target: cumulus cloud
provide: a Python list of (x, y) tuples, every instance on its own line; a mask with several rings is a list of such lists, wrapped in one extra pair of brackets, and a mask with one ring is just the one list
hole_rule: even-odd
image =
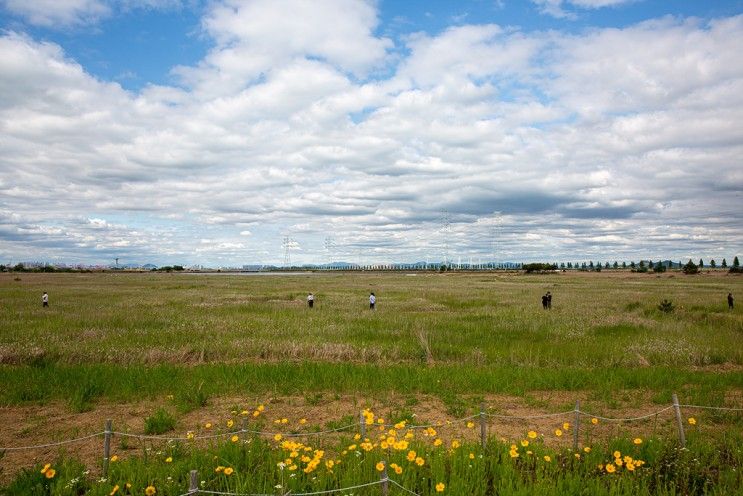
[[(634, 3), (643, 0), (531, 0), (540, 8), (540, 12), (550, 15), (557, 18), (564, 18), (571, 19), (576, 18), (576, 14), (573, 9), (577, 8), (580, 9), (598, 9), (608, 7), (615, 7), (625, 4)], [(566, 8), (566, 6), (572, 7), (572, 9)]]
[[(57, 45), (10, 32), (0, 38), (0, 259), (18, 259), (32, 252), (37, 258), (106, 261), (122, 255), (133, 260), (207, 264), (282, 263), (286, 235), (294, 262), (416, 260), (450, 258), (516, 260), (576, 257), (730, 257), (741, 244), (743, 223), (737, 208), (743, 186), (739, 158), (743, 152), (743, 64), (736, 55), (743, 43), (743, 16), (711, 20), (660, 18), (624, 28), (593, 29), (582, 33), (530, 32), (494, 25), (458, 25), (436, 34), (413, 34), (396, 45), (376, 34), (377, 12), (371, 2), (327, 1), (328, 16), (318, 16), (307, 2), (229, 1), (210, 3), (202, 24), (215, 46), (198, 65), (174, 69), (186, 83), (182, 87), (149, 86), (135, 93), (93, 77)], [(391, 49), (405, 55), (389, 58)]]
[(8, 11), (33, 25), (51, 28), (67, 28), (94, 24), (112, 15), (116, 10), (127, 11), (142, 9), (149, 9), (164, 10), (182, 7), (182, 0), (40, 0), (0, 0), (0, 4)]

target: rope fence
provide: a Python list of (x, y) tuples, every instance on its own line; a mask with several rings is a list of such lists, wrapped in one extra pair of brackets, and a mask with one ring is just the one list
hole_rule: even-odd
[[(574, 423), (573, 436), (573, 449), (577, 451), (580, 438), (580, 424), (583, 417), (610, 422), (632, 422), (654, 418), (673, 409), (678, 430), (679, 442), (682, 448), (686, 446), (685, 432), (680, 408), (721, 412), (743, 412), (743, 408), (680, 404), (675, 392), (672, 396), (673, 404), (648, 414), (632, 417), (609, 417), (595, 414), (580, 409), (580, 402), (576, 402), (575, 409), (562, 412), (530, 415), (514, 415), (487, 413), (485, 403), (481, 404), (480, 413), (444, 422), (413, 425), (405, 424), (404, 428), (410, 430), (436, 428), (441, 428), (468, 421), (479, 420), (481, 445), (485, 449), (487, 441), (488, 419), (509, 420), (533, 420), (573, 416)], [(113, 436), (166, 442), (205, 440), (245, 434), (260, 436), (280, 436), (284, 438), (307, 437), (329, 435), (358, 428), (362, 437), (366, 437), (367, 427), (380, 427), (385, 428), (396, 427), (400, 424), (376, 423), (367, 424), (365, 413), (360, 411), (359, 422), (323, 431), (294, 432), (288, 433), (247, 429), (247, 419), (244, 424), (244, 428), (227, 432), (205, 435), (171, 436), (162, 436), (130, 433), (112, 430), (112, 420), (106, 420), (104, 430), (81, 437), (36, 445), (22, 446), (0, 447), (0, 453), (51, 448), (76, 443), (103, 436), (103, 477), (107, 475), (110, 458), (111, 441)], [(310, 496), (336, 493), (380, 485), (383, 496), (387, 496), (390, 485), (409, 494), (418, 495), (388, 477), (385, 467), (380, 480), (350, 487), (303, 493), (286, 492), (283, 496)], [(190, 490), (181, 496), (207, 494), (225, 496), (275, 496), (275, 494), (254, 494), (221, 492), (202, 489), (198, 488), (198, 471), (192, 470), (190, 474)], [(469, 428), (474, 427), (473, 423), (467, 423)]]

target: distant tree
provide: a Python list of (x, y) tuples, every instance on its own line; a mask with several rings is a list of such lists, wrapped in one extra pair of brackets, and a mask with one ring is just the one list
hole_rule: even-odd
[(594, 269), (594, 265), (593, 261), (590, 261), (588, 266), (590, 270), (593, 270)]
[(21, 272), (25, 271), (25, 268), (23, 263), (18, 263), (13, 267), (13, 271), (17, 272)]
[(634, 261), (633, 261), (630, 262), (630, 266), (633, 270), (636, 266)]
[(697, 266), (695, 265), (691, 259), (690, 258), (688, 262), (685, 266), (684, 264), (682, 271), (686, 274), (697, 274), (699, 270)]
[(608, 269), (610, 267), (609, 262), (605, 262), (604, 267), (604, 268)]
[(4, 264), (0, 264), (0, 272), (5, 272), (6, 270), (6, 266)]
[(644, 261), (641, 260), (639, 264), (639, 268), (641, 268), (641, 269), (645, 268), (645, 264)]
[(563, 261), (561, 264), (560, 262), (560, 267), (561, 269), (565, 269), (566, 267), (566, 265)]
[(740, 265), (739, 261), (738, 256), (735, 256), (733, 262), (733, 267), (740, 267)]
[(173, 268), (173, 270), (178, 271), (183, 271), (184, 269), (184, 267), (180, 265), (174, 265)]
[(656, 273), (661, 273), (666, 272), (666, 266), (662, 262), (657, 262), (653, 268), (653, 271)]
[(582, 262), (581, 267), (582, 270), (586, 270), (587, 266), (588, 265), (584, 262)]
[(704, 264), (702, 259), (700, 258), (698, 265), (698, 268), (701, 269), (704, 267)]
[(618, 269), (619, 266), (618, 261), (615, 261), (613, 265), (614, 270), (615, 269)]
[(715, 267), (716, 269), (716, 263), (714, 259), (711, 259), (710, 262), (710, 267), (714, 269)]
[(627, 265), (626, 261), (623, 261), (622, 264), (622, 268), (625, 269), (626, 269)]
[(597, 262), (597, 263), (594, 270), (597, 272), (601, 272), (602, 270), (602, 266), (600, 262)]
[(737, 256), (735, 256), (732, 267), (729, 270), (730, 273), (738, 273), (743, 272), (743, 271), (740, 266), (739, 261)]
[(722, 268), (727, 268), (727, 263), (725, 258), (723, 258), (721, 265)]
[(654, 268), (654, 264), (652, 260), (651, 259), (648, 263), (648, 267), (649, 269), (653, 269)]
[(567, 268), (570, 269), (574, 268), (573, 267), (573, 266), (572, 262), (568, 262), (567, 264)]
[(522, 269), (526, 271), (526, 273), (538, 272), (545, 271), (556, 270), (557, 268), (556, 264), (544, 263), (531, 263), (522, 265)]

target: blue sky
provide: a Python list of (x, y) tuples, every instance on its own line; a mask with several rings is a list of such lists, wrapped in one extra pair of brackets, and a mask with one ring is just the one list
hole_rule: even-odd
[(356, 0), (197, 1), (159, 0), (0, 0), (0, 128), (0, 261), (39, 260), (106, 264), (118, 256), (122, 261), (222, 265), (283, 262), (282, 238), (291, 237), (294, 262), (454, 260), (626, 260), (644, 258), (733, 258), (741, 247), (743, 83), (743, 1), (586, 0), (375, 2)]

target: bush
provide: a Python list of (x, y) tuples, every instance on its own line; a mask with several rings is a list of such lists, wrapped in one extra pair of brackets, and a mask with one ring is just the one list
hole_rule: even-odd
[(527, 273), (547, 271), (557, 270), (557, 264), (541, 263), (530, 263), (522, 265), (522, 269)]
[(176, 422), (175, 418), (162, 408), (159, 408), (152, 416), (145, 418), (145, 434), (150, 435), (157, 435), (174, 430)]
[(661, 273), (666, 272), (666, 267), (665, 265), (661, 263), (658, 263), (654, 266), (653, 271), (656, 273)]
[(690, 260), (689, 261), (682, 269), (685, 274), (697, 274), (699, 271), (698, 267)]
[(675, 308), (672, 302), (666, 299), (664, 299), (657, 307), (661, 312), (665, 313), (669, 313), (673, 312), (674, 308)]

